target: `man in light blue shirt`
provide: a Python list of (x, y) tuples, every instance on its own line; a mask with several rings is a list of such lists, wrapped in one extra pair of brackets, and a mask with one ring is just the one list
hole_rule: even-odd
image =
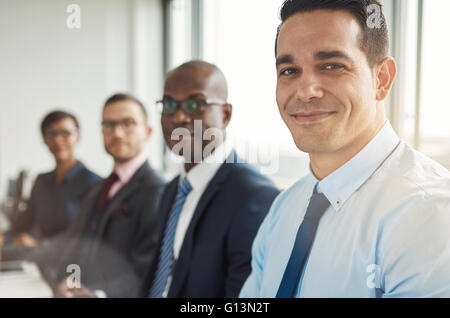
[[(281, 115), (289, 129), (298, 148), (309, 153), (311, 172), (277, 197), (259, 230), (252, 248), (252, 272), (241, 290), (240, 297), (375, 297), (450, 297), (450, 174), (448, 170), (410, 147), (398, 138), (386, 117), (384, 102), (392, 86), (396, 73), (396, 63), (388, 54), (388, 35), (385, 18), (381, 11), (377, 21), (370, 16), (374, 6), (382, 7), (376, 0), (314, 0), (292, 0), (284, 3), (281, 12), (282, 23), (278, 31), (276, 52), (277, 76), (277, 101)], [(305, 216), (313, 197), (319, 194), (324, 196), (329, 206), (319, 218), (318, 225), (313, 228)], [(295, 264), (299, 239), (306, 237), (312, 241), (302, 262)], [(286, 283), (293, 283), (292, 293), (282, 293)], [(298, 271), (293, 279), (286, 273)]]

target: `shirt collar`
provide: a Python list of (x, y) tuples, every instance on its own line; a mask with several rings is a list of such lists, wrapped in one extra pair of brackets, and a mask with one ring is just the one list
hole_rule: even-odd
[[(337, 213), (352, 194), (360, 188), (372, 175), (399, 144), (399, 138), (388, 121), (373, 139), (357, 154), (350, 160), (341, 167), (325, 178), (318, 183), (318, 191), (323, 192)], [(318, 181), (311, 172), (316, 184)]]
[[(69, 170), (64, 179), (63, 182), (69, 182), (75, 177), (83, 170), (85, 169), (85, 167), (80, 161), (76, 161), (78, 162)], [(53, 175), (54, 177), (54, 173), (53, 171)]]
[(144, 151), (142, 153), (130, 160), (122, 164), (121, 164), (114, 169), (114, 171), (118, 176), (121, 183), (127, 183), (136, 172), (144, 163), (147, 159), (147, 155)]
[(212, 179), (219, 168), (225, 161), (231, 152), (232, 151), (230, 143), (226, 139), (220, 146), (216, 148), (212, 154), (205, 158), (201, 162), (196, 165), (187, 173), (183, 164), (180, 180), (180, 184), (186, 176), (194, 191), (203, 192), (207, 185)]

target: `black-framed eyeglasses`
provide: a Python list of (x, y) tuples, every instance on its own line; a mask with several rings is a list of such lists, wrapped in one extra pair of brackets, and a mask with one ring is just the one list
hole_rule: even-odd
[(164, 99), (156, 102), (159, 109), (163, 115), (173, 115), (177, 110), (180, 107), (186, 115), (191, 116), (197, 116), (203, 113), (206, 106), (213, 105), (217, 105), (222, 106), (227, 104), (226, 102), (220, 99), (211, 98), (204, 100), (199, 100), (193, 99), (182, 101), (176, 101), (169, 99)]
[(78, 132), (78, 130), (67, 130), (63, 129), (61, 130), (48, 130), (44, 132), (44, 138), (49, 139), (53, 139), (57, 137), (58, 136), (60, 136), (65, 139)]
[(101, 126), (102, 124), (102, 128), (105, 132), (110, 133), (114, 130), (117, 125), (121, 127), (125, 132), (129, 132), (135, 128), (138, 124), (137, 122), (132, 119), (123, 119), (125, 120), (115, 121), (102, 121)]

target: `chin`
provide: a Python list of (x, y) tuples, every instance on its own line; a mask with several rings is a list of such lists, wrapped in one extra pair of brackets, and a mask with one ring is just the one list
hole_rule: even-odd
[(309, 138), (304, 136), (301, 138), (294, 138), (295, 143), (298, 149), (306, 153), (324, 153), (331, 152), (333, 151), (332, 142), (329, 138), (315, 138), (313, 137)]
[(70, 159), (72, 157), (68, 155), (55, 155), (54, 157), (57, 162), (64, 162)]
[(126, 155), (128, 154), (122, 151), (113, 151), (110, 149), (111, 150), (107, 150), (107, 153), (113, 157), (115, 161), (122, 162), (128, 160), (129, 156), (130, 155)]
[(126, 162), (132, 159), (133, 159), (133, 157), (127, 156), (113, 156), (115, 162), (122, 163)]

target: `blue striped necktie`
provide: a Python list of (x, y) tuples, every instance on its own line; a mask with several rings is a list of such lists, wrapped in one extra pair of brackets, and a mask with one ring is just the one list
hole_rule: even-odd
[(290, 298), (294, 297), (303, 269), (305, 265), (307, 256), (310, 251), (320, 219), (330, 205), (330, 203), (323, 193), (318, 193), (316, 189), (318, 185), (316, 185), (302, 223), (297, 233), (296, 240), (288, 264), (286, 268), (276, 296), (276, 298)]
[(175, 200), (172, 206), (169, 218), (165, 230), (160, 251), (158, 265), (154, 280), (150, 292), (149, 297), (154, 298), (161, 298), (167, 283), (168, 278), (170, 274), (174, 258), (174, 239), (178, 221), (181, 212), (188, 194), (192, 189), (190, 184), (186, 177), (185, 177), (181, 185), (178, 190)]

